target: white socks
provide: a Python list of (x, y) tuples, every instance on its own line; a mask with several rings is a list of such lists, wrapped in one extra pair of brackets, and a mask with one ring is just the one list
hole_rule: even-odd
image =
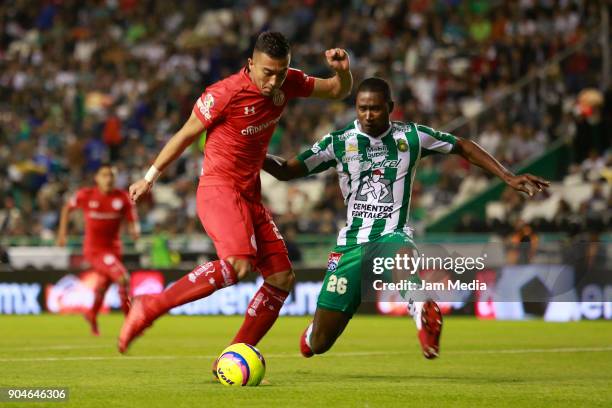
[(411, 299), (408, 303), (408, 311), (409, 313), (413, 318), (415, 322), (417, 328), (419, 331), (422, 327), (421, 315), (424, 302), (420, 302), (414, 301)]
[(313, 323), (311, 322), (307, 329), (306, 333), (305, 334), (305, 341), (308, 347), (312, 350), (312, 348), (310, 342), (310, 336), (312, 332), (313, 327)]

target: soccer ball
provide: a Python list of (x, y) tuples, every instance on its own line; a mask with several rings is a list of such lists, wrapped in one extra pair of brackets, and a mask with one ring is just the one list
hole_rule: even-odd
[(217, 362), (217, 375), (220, 382), (227, 386), (256, 386), (260, 384), (265, 374), (265, 361), (263, 356), (256, 347), (243, 343), (237, 343), (229, 346), (222, 352)]

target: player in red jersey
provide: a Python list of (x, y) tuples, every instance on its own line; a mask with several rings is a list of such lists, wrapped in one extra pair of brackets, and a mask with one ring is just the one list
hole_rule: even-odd
[(191, 116), (180, 130), (168, 141), (143, 179), (130, 186), (130, 196), (135, 201), (150, 190), (160, 173), (175, 159), (206, 129), (207, 135), (202, 173), (197, 194), (198, 213), (202, 224), (215, 245), (219, 260), (200, 265), (161, 294), (136, 298), (121, 331), (118, 346), (120, 352), (125, 352), (131, 341), (158, 318), (173, 307), (208, 296), (217, 290), (234, 284), (253, 270), (264, 276), (264, 282), (249, 304), (244, 322), (231, 343), (241, 342), (256, 345), (274, 323), (295, 279), (284, 242), (268, 211), (261, 203), (259, 174), (265, 158), (269, 141), (276, 125), (288, 101), (298, 97), (312, 97), (338, 99), (345, 98), (353, 87), (347, 52), (338, 48), (325, 51), (327, 62), (336, 75), (328, 79), (315, 78), (289, 67), (291, 54), (288, 42), (281, 33), (263, 32), (257, 39), (252, 56), (245, 67), (235, 74), (208, 87), (196, 102)]
[(105, 293), (112, 282), (118, 283), (122, 309), (125, 315), (129, 309), (128, 293), (129, 277), (127, 270), (121, 261), (121, 243), (119, 237), (120, 226), (123, 220), (127, 221), (128, 231), (134, 240), (139, 239), (140, 231), (135, 208), (127, 193), (115, 188), (115, 178), (114, 169), (109, 164), (104, 164), (97, 171), (95, 175), (96, 187), (79, 189), (62, 209), (56, 245), (65, 246), (68, 221), (70, 212), (76, 209), (82, 209), (85, 219), (85, 236), (83, 244), (83, 253), (86, 260), (99, 275), (94, 291), (94, 301), (91, 309), (84, 314), (91, 327), (92, 334), (98, 335), (97, 315), (102, 305)]

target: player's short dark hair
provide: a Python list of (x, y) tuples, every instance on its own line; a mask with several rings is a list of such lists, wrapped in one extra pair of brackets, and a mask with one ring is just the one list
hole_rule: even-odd
[(373, 92), (382, 94), (387, 104), (392, 102), (390, 86), (384, 79), (376, 77), (371, 77), (362, 81), (359, 85), (357, 89), (357, 95), (361, 92)]
[(112, 163), (108, 162), (104, 162), (100, 164), (96, 170), (96, 174), (100, 171), (105, 168), (112, 170), (114, 169), (114, 165)]
[(281, 32), (275, 32), (265, 31), (260, 34), (257, 39), (254, 48), (257, 51), (262, 52), (275, 59), (279, 59), (287, 57), (290, 53), (290, 44), (286, 37)]

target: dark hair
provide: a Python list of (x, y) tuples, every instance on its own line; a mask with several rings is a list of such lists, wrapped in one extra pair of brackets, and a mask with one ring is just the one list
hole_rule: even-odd
[(112, 170), (114, 169), (114, 165), (112, 163), (108, 162), (104, 162), (100, 164), (96, 170), (95, 174), (96, 173), (97, 173), (101, 170), (105, 168), (110, 168), (108, 169)]
[(384, 80), (380, 78), (376, 77), (372, 77), (364, 80), (360, 83), (357, 89), (357, 95), (361, 92), (373, 92), (382, 94), (384, 98), (387, 103), (392, 103), (391, 95), (391, 91), (388, 83)]
[(257, 39), (254, 48), (257, 51), (262, 52), (275, 59), (279, 59), (287, 57), (290, 53), (290, 45), (286, 37), (281, 32), (275, 32), (265, 31), (260, 34)]

